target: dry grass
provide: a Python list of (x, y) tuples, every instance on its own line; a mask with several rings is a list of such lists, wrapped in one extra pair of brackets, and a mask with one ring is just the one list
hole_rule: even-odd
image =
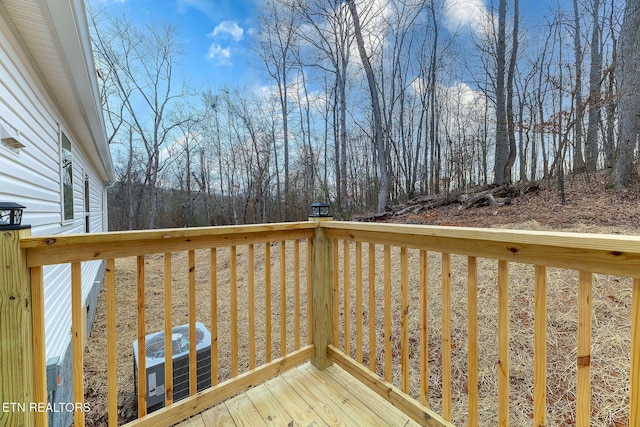
[[(595, 274), (593, 287), (592, 380), (592, 426), (619, 426), (628, 424), (631, 290), (630, 280)], [(547, 376), (548, 426), (575, 424), (577, 314), (577, 272), (557, 269), (548, 269), (548, 359)], [(533, 266), (510, 263), (510, 420), (512, 425), (530, 425), (533, 414)], [(478, 260), (479, 399), (481, 426), (497, 426), (497, 261)], [(118, 391), (122, 422), (134, 416), (132, 344), (136, 337), (136, 258), (117, 260)], [(452, 324), (453, 420), (456, 425), (466, 425), (467, 412), (467, 258), (453, 255), (451, 264)], [(100, 297), (94, 328), (85, 356), (86, 396), (93, 409), (88, 418), (88, 425), (106, 425), (106, 339), (104, 290)], [(430, 253), (428, 259), (429, 295), (428, 318), (429, 406), (440, 412), (442, 408), (441, 383), (441, 254)], [(218, 251), (218, 333), (220, 369), (219, 381), (230, 378), (230, 261), (228, 248)], [(420, 390), (419, 283), (419, 251), (409, 251), (410, 394), (417, 399)], [(164, 327), (162, 255), (146, 256), (146, 329), (150, 334)], [(249, 368), (248, 354), (247, 247), (238, 247), (239, 359), (240, 373)], [(264, 245), (256, 245), (255, 253), (257, 365), (266, 362), (266, 331)], [(187, 260), (186, 252), (172, 255), (173, 269), (173, 325), (188, 323)], [(400, 283), (399, 248), (392, 248), (393, 382), (400, 386)], [(280, 342), (280, 244), (271, 246), (271, 313), (272, 357), (279, 357), (282, 353)], [(376, 358), (378, 374), (384, 375), (384, 347), (383, 250), (377, 245), (375, 285)], [(196, 251), (197, 319), (209, 327), (211, 318), (209, 291), (209, 251)], [(286, 294), (287, 352), (295, 348), (293, 242), (286, 242)], [(363, 339), (364, 364), (368, 365), (368, 325), (372, 318), (368, 308), (368, 244), (363, 244)], [(301, 344), (306, 343), (306, 244), (300, 243), (300, 294)], [(351, 356), (355, 357), (356, 315), (355, 298), (355, 245), (350, 243), (350, 291)], [(344, 324), (343, 263), (341, 254), (338, 268), (340, 280), (340, 325)], [(538, 223), (525, 223), (513, 228), (542, 228)], [(338, 346), (344, 349), (345, 337), (341, 331)], [(591, 227), (590, 231), (612, 232), (611, 230)]]

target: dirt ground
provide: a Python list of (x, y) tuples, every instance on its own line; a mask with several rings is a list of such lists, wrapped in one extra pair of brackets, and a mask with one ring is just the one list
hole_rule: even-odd
[[(455, 205), (421, 214), (394, 218), (397, 222), (623, 234), (640, 234), (640, 194), (637, 190), (621, 192), (605, 189), (603, 175), (567, 177), (567, 205), (562, 205), (553, 183), (544, 183), (538, 194), (528, 194), (503, 207), (470, 208), (460, 213)], [(596, 274), (593, 287), (592, 346), (592, 426), (627, 426), (629, 380), (631, 288), (630, 280)], [(548, 338), (547, 376), (548, 426), (575, 424), (577, 305), (577, 272), (555, 269), (548, 269)], [(533, 266), (510, 263), (510, 420), (512, 425), (530, 425), (533, 413)], [(293, 242), (287, 241), (284, 264), (280, 262), (280, 243), (271, 244), (271, 319), (272, 357), (279, 357), (284, 351), (280, 341), (282, 320), (286, 322), (286, 352), (296, 348), (294, 331), (300, 330), (299, 341), (306, 344), (306, 242), (300, 241), (299, 291), (294, 288), (295, 279)], [(479, 260), (478, 322), (479, 334), (479, 386), (481, 426), (497, 426), (497, 266), (495, 261)], [(133, 382), (132, 342), (136, 339), (136, 258), (117, 260), (118, 399), (121, 423), (136, 416)], [(467, 312), (466, 257), (453, 255), (451, 262), (452, 314), (453, 412), (455, 425), (465, 425), (467, 413)], [(87, 425), (106, 426), (106, 321), (104, 289), (100, 296), (93, 330), (85, 354), (85, 395), (92, 408), (87, 418)], [(442, 409), (441, 382), (442, 263), (440, 254), (429, 253), (429, 299), (428, 321), (429, 405), (438, 412)], [(369, 322), (375, 322), (377, 370), (380, 375), (384, 370), (383, 248), (376, 247), (375, 278), (370, 281), (368, 269), (368, 244), (363, 244), (362, 278), (365, 288), (362, 296), (364, 364), (369, 364)], [(228, 249), (218, 249), (217, 254), (218, 305), (219, 382), (230, 377), (230, 255)], [(419, 362), (422, 355), (419, 342), (419, 252), (409, 251), (410, 395), (419, 396)], [(145, 257), (146, 332), (161, 331), (164, 325), (163, 294), (163, 256), (159, 254)], [(256, 361), (258, 365), (267, 359), (266, 340), (265, 245), (255, 245), (255, 265)], [(237, 249), (239, 321), (239, 372), (248, 370), (248, 255), (246, 246)], [(356, 301), (355, 282), (355, 243), (349, 245), (349, 310), (345, 311), (344, 246), (340, 243), (338, 273), (340, 278), (339, 323), (343, 325), (348, 311), (351, 328), (349, 339), (351, 355), (355, 357)], [(188, 323), (187, 253), (172, 254), (173, 326)], [(211, 324), (209, 277), (210, 251), (196, 251), (197, 319), (209, 328)], [(392, 293), (393, 333), (393, 381), (398, 386), (400, 381), (400, 296), (397, 284)], [(399, 250), (393, 249), (392, 277), (399, 277)], [(374, 313), (369, 311), (368, 283), (373, 283), (376, 306)], [(287, 299), (280, 300), (280, 285), (284, 274)], [(342, 326), (338, 346), (345, 349), (344, 330)], [(299, 306), (300, 328), (295, 322), (294, 311)]]

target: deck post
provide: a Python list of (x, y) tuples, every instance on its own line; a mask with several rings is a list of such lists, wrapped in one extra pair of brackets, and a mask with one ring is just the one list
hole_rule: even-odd
[(32, 235), (29, 225), (15, 229), (0, 229), (0, 391), (0, 425), (13, 426), (28, 426), (35, 425), (35, 412), (30, 405), (35, 401), (34, 387), (32, 325), (32, 298), (30, 286), (30, 273), (26, 263), (26, 252), (20, 248), (20, 239)]
[(325, 369), (333, 364), (328, 357), (327, 346), (333, 343), (333, 263), (331, 239), (326, 236), (325, 230), (320, 223), (334, 220), (330, 217), (310, 217), (309, 220), (319, 223), (312, 240), (312, 261), (311, 265), (312, 297), (312, 328), (313, 334), (312, 341), (316, 349), (315, 357), (310, 361), (317, 369)]

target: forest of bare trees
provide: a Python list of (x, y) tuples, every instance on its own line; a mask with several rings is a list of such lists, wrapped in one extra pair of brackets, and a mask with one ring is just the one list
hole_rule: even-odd
[[(177, 27), (156, 23), (135, 27), (127, 19), (92, 10), (94, 47), (117, 176), (109, 199), (111, 229), (126, 229), (304, 220), (313, 201), (330, 201), (335, 216), (347, 218), (356, 213), (382, 211), (388, 203), (400, 203), (418, 195), (468, 191), (480, 185), (551, 179), (561, 188), (565, 174), (611, 169), (610, 186), (623, 187), (632, 183), (640, 144), (638, 137), (639, 1), (635, 0), (565, 0), (529, 18), (518, 0), (496, 0), (497, 4), (443, 0), (264, 0), (253, 38), (255, 65), (268, 83), (260, 88), (243, 87), (189, 88), (179, 79), (177, 69), (182, 48), (176, 41)], [(472, 19), (460, 25), (450, 19), (452, 7), (474, 7)]]

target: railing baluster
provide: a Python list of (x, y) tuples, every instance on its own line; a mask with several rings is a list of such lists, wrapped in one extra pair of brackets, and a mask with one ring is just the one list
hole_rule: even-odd
[(172, 350), (172, 266), (171, 253), (164, 253), (164, 313), (165, 317), (164, 322), (165, 362), (165, 405), (167, 406), (173, 403), (173, 381)]
[(509, 425), (509, 309), (508, 298), (509, 294), (508, 283), (509, 279), (508, 266), (508, 262), (502, 260), (498, 262), (498, 426), (504, 427)]
[(196, 332), (196, 276), (195, 251), (191, 250), (188, 253), (188, 263), (189, 305), (189, 378), (189, 383), (190, 395), (193, 395), (197, 393), (197, 383)]
[(238, 348), (238, 317), (237, 294), (237, 250), (236, 246), (230, 246), (230, 294), (231, 314), (230, 318), (231, 328), (231, 377), (236, 377), (238, 374), (238, 361), (239, 357)]
[(255, 253), (254, 244), (249, 244), (248, 247), (247, 267), (248, 279), (248, 307), (249, 311), (248, 315), (249, 319), (249, 330), (248, 334), (249, 346), (249, 368), (253, 370), (256, 366), (256, 358), (255, 327)]
[(211, 321), (211, 363), (212, 367), (211, 374), (211, 385), (218, 385), (218, 372), (219, 368), (218, 355), (218, 325), (217, 294), (217, 248), (210, 248), (210, 299)]
[(409, 327), (408, 323), (409, 319), (409, 306), (408, 253), (408, 249), (405, 247), (401, 247), (401, 297), (402, 301), (401, 312), (401, 363), (402, 391), (407, 394), (409, 390)]
[(107, 322), (107, 374), (108, 396), (108, 423), (109, 427), (114, 427), (118, 425), (117, 398), (117, 356), (116, 313), (116, 293), (115, 270), (115, 259), (108, 259), (106, 262), (106, 272), (105, 276), (106, 288)]
[(280, 321), (281, 319), (280, 329), (281, 333), (280, 338), (281, 356), (284, 357), (287, 352), (287, 330), (286, 326), (287, 316), (286, 283), (286, 246), (285, 241), (281, 241), (280, 244)]
[(271, 242), (265, 242), (265, 261), (264, 259), (265, 266), (265, 335), (266, 333), (265, 341), (265, 353), (266, 362), (271, 362), (272, 358), (272, 342), (271, 297)]
[(590, 405), (591, 389), (591, 343), (592, 321), (592, 274), (587, 272), (579, 271), (578, 299), (578, 319), (577, 380), (576, 403), (576, 426), (588, 426), (590, 422), (591, 409)]
[(343, 275), (344, 297), (343, 305), (344, 303), (344, 346), (345, 354), (350, 356), (351, 344), (351, 315), (350, 296), (351, 292), (350, 275), (350, 243), (346, 238), (343, 242)]
[(375, 255), (376, 249), (374, 243), (368, 243), (369, 253), (369, 284), (368, 282), (369, 290), (369, 311), (368, 315), (369, 327), (369, 367), (372, 372), (376, 372), (377, 361), (376, 348), (376, 299), (375, 286), (376, 282)]
[(339, 340), (339, 331), (340, 327), (339, 320), (339, 261), (339, 248), (337, 239), (333, 239), (333, 264), (334, 268), (333, 273), (333, 332), (333, 339), (334, 345), (338, 346)]
[(421, 308), (420, 321), (420, 400), (423, 405), (428, 405), (428, 393), (429, 385), (428, 380), (429, 376), (428, 363), (428, 355), (429, 351), (428, 346), (428, 252), (425, 250), (420, 250), (420, 310)]
[(477, 295), (478, 291), (477, 276), (477, 259), (474, 257), (468, 257), (468, 298), (467, 302), (468, 306), (468, 409), (469, 413), (468, 420), (468, 427), (476, 427), (478, 423), (478, 327), (477, 329), (478, 314)]
[(312, 280), (311, 274), (312, 256), (312, 252), (311, 239), (307, 237), (306, 242), (306, 282), (307, 286), (306, 290), (307, 308), (307, 344), (311, 344), (313, 341), (313, 316), (312, 309), (313, 311), (312, 298)]
[[(83, 336), (85, 332), (83, 329), (82, 314), (83, 309), (82, 304), (82, 286), (81, 263), (75, 262), (71, 264), (71, 295), (72, 317), (72, 342), (73, 364), (73, 387), (74, 401), (77, 403), (84, 403), (84, 349)], [(84, 411), (74, 411), (74, 424), (78, 426), (84, 426)]]
[(137, 256), (137, 332), (138, 354), (138, 417), (146, 416), (146, 397), (147, 393), (146, 372), (146, 339), (145, 310), (145, 256)]
[(631, 321), (631, 357), (630, 380), (630, 407), (629, 426), (635, 426), (640, 425), (640, 279), (635, 278), (633, 281)]
[[(30, 268), (31, 292), (31, 307), (32, 331), (33, 335), (32, 340), (33, 351), (34, 355), (33, 360), (34, 377), (35, 381), (34, 388), (34, 394), (35, 402), (41, 404), (46, 404), (48, 399), (47, 392), (46, 357), (45, 332), (45, 322), (44, 309), (45, 305), (44, 296), (44, 270), (42, 266), (39, 266)], [(48, 415), (46, 411), (36, 411), (34, 419), (37, 426), (46, 426), (48, 422)]]
[(294, 337), (295, 335), (294, 347), (297, 351), (300, 347), (300, 329), (301, 323), (300, 296), (300, 249), (299, 240), (295, 239), (294, 244), (294, 317)]
[(442, 296), (442, 336), (441, 340), (442, 362), (442, 397), (443, 417), (448, 420), (452, 420), (452, 383), (451, 350), (451, 256), (447, 253), (442, 253)]
[(546, 296), (547, 272), (546, 267), (542, 266), (535, 266), (534, 315), (534, 401), (534, 426), (546, 426), (546, 367), (547, 333), (546, 328), (547, 306)]
[(385, 362), (384, 371), (384, 377), (387, 382), (391, 382), (392, 378), (392, 347), (391, 343), (392, 325), (391, 300), (392, 293), (391, 288), (391, 247), (385, 244), (384, 249), (384, 342), (384, 358)]
[(362, 363), (363, 357), (363, 338), (362, 293), (363, 282), (362, 271), (362, 243), (358, 240), (356, 243), (355, 265), (356, 271), (356, 294), (355, 298), (356, 324), (356, 360), (360, 363)]

